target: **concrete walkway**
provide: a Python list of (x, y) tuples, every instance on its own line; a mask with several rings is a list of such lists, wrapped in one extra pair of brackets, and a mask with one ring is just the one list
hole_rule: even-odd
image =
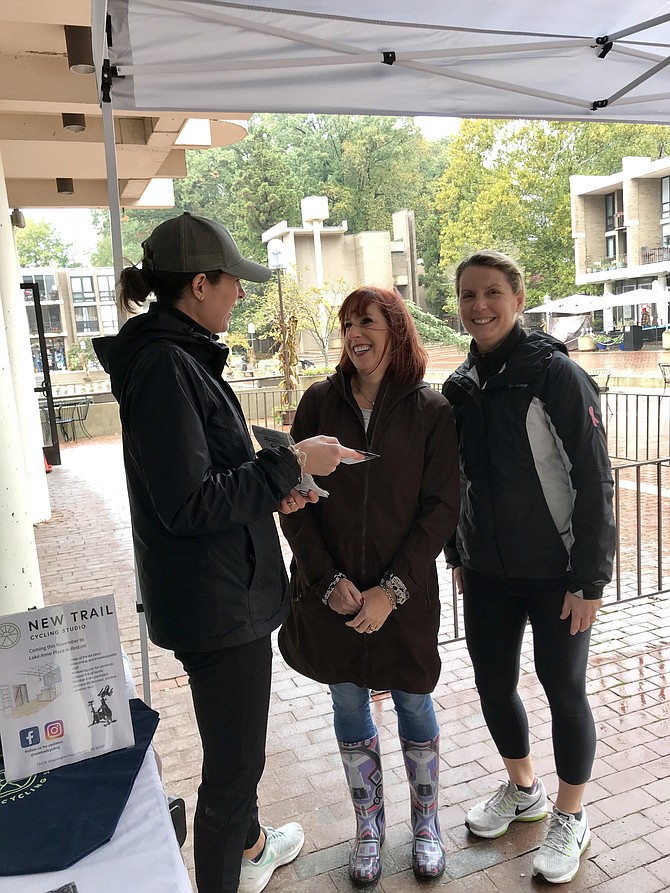
[[(588, 682), (598, 728), (599, 743), (593, 781), (588, 790), (588, 813), (594, 833), (581, 872), (568, 889), (618, 893), (648, 893), (670, 890), (670, 714), (666, 669), (670, 656), (670, 602), (667, 596), (636, 600), (603, 610), (596, 628)], [(397, 893), (436, 888), (452, 893), (532, 890), (540, 885), (531, 879), (531, 852), (543, 838), (545, 822), (518, 827), (495, 842), (471, 837), (462, 823), (468, 807), (493, 791), (504, 771), (483, 721), (464, 643), (449, 641), (446, 631), (441, 645), (442, 673), (435, 695), (442, 735), (441, 822), (448, 854), (446, 874), (438, 881), (418, 884), (411, 872), (408, 792), (396, 732), (392, 702), (385, 696), (376, 697), (373, 711), (381, 733), (389, 830), (379, 891)], [(355, 827), (331, 726), (331, 713), (327, 689), (289, 670), (277, 654), (274, 671), (267, 764), (260, 791), (261, 820), (273, 824), (298, 819), (307, 831), (304, 851), (292, 865), (277, 871), (267, 889), (272, 893), (329, 893), (353, 890), (347, 875), (348, 842)], [(123, 644), (130, 657), (140, 691), (141, 669), (127, 500), (119, 438), (100, 438), (63, 447), (63, 463), (48, 476), (54, 518), (36, 528), (45, 599), (49, 605), (112, 592), (117, 600)], [(185, 798), (191, 823), (200, 766), (199, 746), (186, 678), (172, 655), (151, 646), (150, 667), (153, 705), (162, 715), (154, 743), (163, 760), (163, 776), (168, 792)], [(520, 689), (529, 713), (537, 769), (553, 796), (557, 785), (552, 763), (548, 707), (532, 669), (530, 646), (525, 643)], [(191, 831), (182, 852), (193, 879)], [(444, 565), (441, 574), (445, 603), (450, 599), (451, 583)]]

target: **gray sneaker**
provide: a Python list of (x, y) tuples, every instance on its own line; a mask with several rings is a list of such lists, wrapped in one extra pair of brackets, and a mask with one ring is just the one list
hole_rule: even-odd
[(465, 824), (473, 834), (486, 838), (496, 838), (502, 836), (508, 829), (510, 824), (515, 821), (532, 822), (545, 818), (548, 812), (545, 787), (539, 778), (535, 793), (529, 794), (519, 790), (513, 782), (502, 783), (495, 794), (489, 799), (471, 808), (466, 817)]
[(260, 893), (267, 885), (275, 869), (292, 861), (297, 857), (304, 843), (304, 833), (302, 827), (297, 823), (289, 823), (277, 829), (269, 827), (263, 829), (266, 837), (266, 841), (262, 856), (257, 863), (243, 857), (239, 882), (238, 893)]
[(579, 821), (572, 815), (562, 813), (554, 809), (550, 819), (548, 831), (544, 842), (537, 851), (533, 860), (533, 876), (541, 876), (549, 883), (567, 883), (574, 878), (580, 868), (580, 857), (590, 843), (591, 835), (585, 810), (582, 810), (582, 816)]

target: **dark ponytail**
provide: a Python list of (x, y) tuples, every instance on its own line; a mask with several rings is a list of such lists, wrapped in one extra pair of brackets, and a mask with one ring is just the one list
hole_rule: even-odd
[[(180, 298), (184, 290), (198, 274), (194, 273), (153, 271), (135, 266), (129, 266), (122, 270), (119, 280), (117, 292), (117, 301), (120, 308), (127, 312), (134, 312), (154, 293), (159, 304), (172, 305)], [(222, 272), (217, 270), (204, 273), (211, 284), (215, 285), (222, 276)]]

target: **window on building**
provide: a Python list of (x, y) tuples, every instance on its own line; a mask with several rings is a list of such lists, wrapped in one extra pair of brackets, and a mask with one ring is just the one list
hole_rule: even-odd
[(114, 275), (101, 274), (97, 276), (98, 293), (101, 302), (115, 302), (115, 280)]
[[(47, 341), (47, 358), (49, 367), (51, 371), (62, 371), (66, 369), (65, 346), (63, 338), (54, 338)], [(31, 344), (32, 350), (34, 372), (39, 374), (43, 372), (43, 364), (41, 351), (38, 343)]]
[[(60, 306), (51, 306), (47, 305), (42, 307), (42, 315), (44, 330), (45, 334), (60, 334), (63, 330)], [(26, 308), (30, 335), (38, 336), (38, 330), (36, 312), (35, 307), (31, 305)]]
[(615, 229), (615, 193), (610, 193), (605, 195), (605, 215), (606, 219), (605, 226), (606, 231), (611, 231)]
[(670, 222), (662, 225), (661, 232), (662, 230), (662, 246), (666, 247), (670, 246)]
[[(38, 284), (39, 295), (41, 300), (58, 300), (58, 291), (56, 285), (55, 275), (46, 273), (44, 274), (28, 274), (22, 276), (22, 281), (34, 283)], [(24, 296), (27, 301), (32, 301), (32, 291), (25, 291)]]
[(70, 283), (72, 294), (73, 302), (95, 302), (95, 295), (92, 276), (71, 276)]
[(38, 335), (38, 330), (36, 316), (36, 312), (34, 306), (31, 305), (26, 308), (30, 336), (34, 336)]
[(63, 328), (61, 317), (61, 311), (60, 306), (48, 306), (42, 307), (42, 312), (44, 328), (45, 333), (49, 334), (53, 334), (62, 332)]
[(118, 318), (116, 308), (114, 305), (104, 305), (100, 307), (100, 314), (102, 331), (107, 334), (118, 332)]
[(97, 309), (94, 307), (75, 307), (75, 316), (76, 330), (77, 334), (91, 334), (99, 332)]
[(605, 239), (606, 245), (606, 256), (608, 259), (612, 259), (616, 258), (616, 236), (610, 236)]
[(670, 217), (670, 176), (666, 176), (661, 179), (661, 218), (666, 218)]

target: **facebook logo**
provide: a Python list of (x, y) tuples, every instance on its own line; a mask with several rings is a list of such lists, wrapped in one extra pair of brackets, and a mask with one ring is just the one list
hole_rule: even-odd
[(29, 727), (19, 731), (21, 747), (27, 748), (40, 743), (40, 735), (38, 727)]

